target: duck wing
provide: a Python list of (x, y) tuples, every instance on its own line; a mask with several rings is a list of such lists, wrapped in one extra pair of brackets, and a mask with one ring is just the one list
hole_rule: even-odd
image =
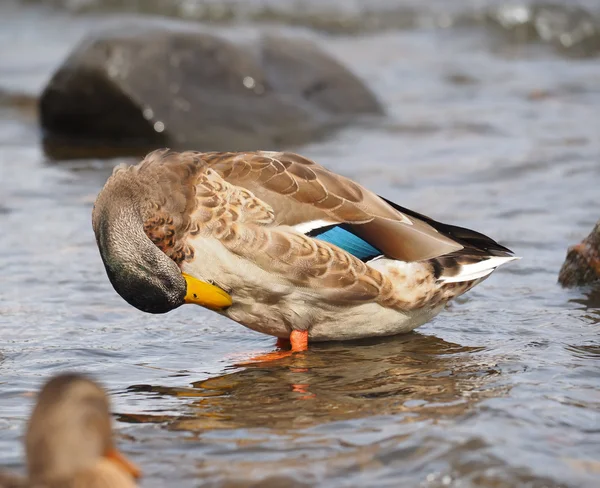
[(211, 168), (219, 173), (223, 179), (234, 185), (246, 188), (274, 209), (276, 224), (292, 226), (301, 232), (313, 236), (318, 236), (331, 231), (339, 226), (343, 233), (336, 230), (336, 236), (326, 236), (331, 243), (339, 245), (342, 237), (349, 239), (348, 234), (352, 235), (388, 257), (404, 261), (417, 261), (429, 259), (461, 250), (464, 246), (449, 233), (437, 229), (433, 221), (413, 212), (407, 212), (389, 203), (360, 185), (343, 176), (335, 174), (305, 157), (293, 153), (258, 151), (237, 153), (203, 153), (200, 158)]

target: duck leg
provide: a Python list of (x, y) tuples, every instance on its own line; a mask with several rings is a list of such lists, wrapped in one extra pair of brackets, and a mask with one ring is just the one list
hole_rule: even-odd
[[(247, 361), (241, 363), (241, 365), (259, 362), (266, 362), (285, 358), (290, 356), (295, 353), (306, 351), (308, 348), (308, 331), (303, 331), (293, 330), (290, 335), (289, 342), (291, 345), (291, 350), (283, 350), (275, 351), (254, 357)], [(287, 344), (287, 340), (278, 337), (277, 343), (277, 347), (282, 347)]]
[(308, 331), (306, 330), (303, 331), (293, 330), (290, 335), (291, 349), (292, 352), (297, 352), (306, 351), (308, 348)]

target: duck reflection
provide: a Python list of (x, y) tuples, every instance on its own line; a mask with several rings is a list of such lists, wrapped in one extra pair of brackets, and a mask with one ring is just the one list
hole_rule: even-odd
[(192, 383), (193, 388), (173, 388), (160, 386), (138, 385), (129, 388), (134, 392), (149, 392), (194, 399), (181, 417), (158, 417), (135, 414), (122, 414), (119, 419), (126, 422), (168, 422), (171, 429), (196, 430), (265, 427), (273, 429), (301, 428), (327, 422), (390, 414), (405, 414), (406, 420), (461, 414), (480, 399), (491, 394), (485, 383), (499, 372), (488, 364), (481, 348), (466, 347), (448, 342), (436, 337), (413, 333), (408, 335), (350, 343), (332, 343), (312, 344), (310, 350), (275, 362), (248, 364), (242, 369), (205, 380)]

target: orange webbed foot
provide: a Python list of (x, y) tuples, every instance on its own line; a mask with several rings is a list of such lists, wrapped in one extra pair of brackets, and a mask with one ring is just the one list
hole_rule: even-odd
[(289, 357), (296, 353), (306, 351), (308, 348), (308, 331), (299, 331), (293, 330), (290, 335), (289, 342), (287, 339), (279, 338), (276, 343), (277, 347), (286, 347), (288, 343), (291, 343), (291, 350), (283, 350), (275, 351), (257, 356), (238, 364), (243, 365), (255, 363), (273, 361)]
[(290, 335), (290, 340), (292, 349), (292, 352), (300, 352), (308, 350), (308, 331), (301, 331), (293, 330)]

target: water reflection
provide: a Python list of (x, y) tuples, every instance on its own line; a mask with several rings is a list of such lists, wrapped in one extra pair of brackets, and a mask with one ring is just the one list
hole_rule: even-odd
[(582, 297), (575, 298), (570, 300), (570, 302), (580, 304), (584, 306), (590, 313), (599, 315), (598, 318), (600, 321), (600, 285), (588, 289), (586, 292), (584, 292)]
[(192, 383), (192, 388), (176, 388), (153, 385), (136, 385), (129, 388), (131, 392), (165, 395), (189, 399), (181, 417), (150, 416), (135, 414), (122, 414), (119, 419), (126, 422), (168, 422), (171, 429), (196, 430), (265, 427), (276, 429), (303, 428), (327, 422), (390, 414), (404, 414), (404, 420), (412, 420), (462, 414), (482, 397), (499, 393), (485, 387), (489, 379), (500, 373), (492, 365), (488, 364), (480, 348), (466, 347), (448, 342), (436, 337), (414, 333), (404, 336), (351, 343), (314, 344), (308, 352), (270, 363), (256, 363), (223, 375)]
[[(588, 289), (582, 296), (568, 301), (582, 305), (582, 312), (579, 318), (592, 326), (600, 324), (600, 287)], [(600, 341), (596, 340), (588, 340), (582, 344), (569, 344), (565, 346), (566, 350), (575, 357), (583, 360), (590, 359), (600, 359)]]
[(596, 286), (587, 289), (584, 293), (576, 298), (569, 299), (569, 302), (582, 305), (581, 309), (583, 313), (580, 316), (581, 319), (591, 324), (600, 324), (600, 286)]

